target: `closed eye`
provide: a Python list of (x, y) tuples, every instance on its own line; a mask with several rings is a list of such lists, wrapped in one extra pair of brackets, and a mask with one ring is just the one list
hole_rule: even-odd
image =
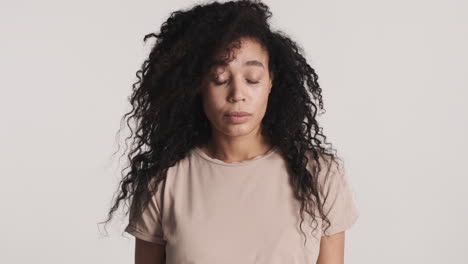
[(219, 85), (217, 86), (222, 85), (226, 83), (227, 83), (227, 81), (221, 82), (212, 81), (216, 84), (214, 85)]
[[(220, 85), (226, 84), (228, 82), (226, 81), (222, 82), (218, 82), (214, 81), (215, 84), (219, 86)], [(253, 84), (258, 84), (259, 82), (260, 81), (255, 81), (247, 80), (248, 83)]]

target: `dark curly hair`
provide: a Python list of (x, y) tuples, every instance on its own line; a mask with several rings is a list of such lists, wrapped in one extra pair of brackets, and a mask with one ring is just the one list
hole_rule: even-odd
[[(327, 141), (316, 119), (317, 114), (324, 113), (323, 102), (316, 72), (305, 60), (303, 49), (283, 32), (271, 30), (268, 21), (272, 15), (268, 6), (260, 1), (241, 0), (221, 3), (215, 1), (194, 6), (190, 9), (172, 12), (169, 18), (162, 25), (159, 33), (152, 33), (144, 36), (144, 42), (151, 37), (157, 38), (152, 50), (136, 75), (139, 80), (133, 84), (133, 94), (128, 98), (133, 109), (123, 116), (132, 133), (126, 140), (133, 138), (133, 142), (127, 156), (129, 160), (129, 166), (122, 170), (122, 179), (105, 223), (111, 220), (113, 213), (118, 209), (120, 202), (132, 199), (130, 210), (136, 212), (133, 217), (138, 217), (158, 187), (160, 182), (164, 180), (168, 169), (186, 156), (191, 149), (207, 142), (210, 137), (209, 121), (203, 111), (200, 93), (203, 78), (214, 65), (228, 62), (231, 58), (227, 57), (220, 61), (213, 56), (220, 50), (229, 55), (241, 38), (255, 39), (268, 52), (269, 60), (268, 66), (274, 78), (266, 112), (262, 121), (262, 134), (272, 145), (277, 147), (288, 165), (291, 185), (296, 199), (300, 201), (301, 231), (304, 210), (316, 221), (314, 211), (317, 210), (323, 220), (330, 226), (330, 222), (324, 213), (317, 176), (321, 170), (323, 161), (340, 161), (335, 151)], [(130, 125), (131, 120), (135, 121), (135, 132)], [(149, 182), (154, 180), (156, 184), (150, 187)], [(125, 169), (130, 170), (124, 174)]]

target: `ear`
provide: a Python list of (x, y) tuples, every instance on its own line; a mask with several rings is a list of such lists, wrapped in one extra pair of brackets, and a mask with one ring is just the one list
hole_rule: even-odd
[(269, 93), (271, 93), (272, 86), (273, 82), (274, 76), (272, 72), (270, 72), (270, 82)]

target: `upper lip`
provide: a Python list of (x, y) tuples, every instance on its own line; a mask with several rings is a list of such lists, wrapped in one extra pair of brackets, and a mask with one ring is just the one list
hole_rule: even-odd
[(238, 116), (242, 116), (251, 115), (250, 113), (242, 111), (230, 111), (232, 112), (227, 112), (226, 115)]

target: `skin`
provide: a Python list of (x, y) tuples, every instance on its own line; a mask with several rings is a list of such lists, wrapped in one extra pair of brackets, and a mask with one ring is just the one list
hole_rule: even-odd
[[(266, 111), (269, 96), (272, 86), (273, 77), (268, 68), (268, 54), (256, 41), (244, 38), (241, 42), (241, 48), (235, 52), (235, 59), (225, 66), (217, 66), (207, 77), (202, 88), (202, 98), (204, 111), (211, 124), (212, 138), (208, 144), (200, 147), (207, 155), (225, 162), (237, 162), (249, 159), (264, 154), (272, 147), (261, 134), (261, 123)], [(345, 232), (341, 232), (328, 237), (322, 236), (320, 244), (320, 249), (317, 264), (344, 264), (344, 248)], [(135, 246), (135, 264), (165, 264), (165, 249), (162, 245), (141, 240), (137, 238)], [(228, 121), (223, 114), (228, 111), (244, 111), (252, 114), (247, 122), (240, 124), (235, 124)], [(247, 61), (257, 61), (252, 63)]]
[(344, 257), (345, 235), (345, 231), (343, 231), (332, 235), (328, 237), (323, 235), (321, 238), (319, 255), (316, 264), (344, 264)]
[(135, 264), (165, 264), (165, 246), (160, 244), (149, 242), (136, 238), (135, 247), (135, 253), (134, 258)]
[[(268, 53), (254, 40), (243, 38), (241, 42), (241, 48), (234, 51), (235, 59), (227, 65), (214, 67), (211, 73), (205, 79), (202, 89), (202, 98), (204, 111), (211, 124), (212, 137), (209, 143), (201, 148), (207, 155), (225, 162), (237, 162), (250, 159), (266, 152), (272, 147), (261, 134), (261, 122), (265, 114), (273, 80), (268, 68)], [(252, 114), (247, 122), (240, 124), (236, 124), (228, 121), (224, 114), (230, 111), (244, 111)]]

